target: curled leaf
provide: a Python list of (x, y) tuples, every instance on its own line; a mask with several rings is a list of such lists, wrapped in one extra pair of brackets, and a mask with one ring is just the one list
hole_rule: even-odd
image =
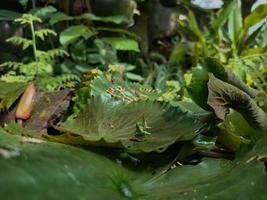
[(224, 120), (226, 116), (229, 112), (229, 108), (233, 109), (240, 113), (247, 121), (252, 127), (263, 129), (267, 129), (267, 115), (261, 108), (257, 106), (256, 102), (245, 92), (232, 85), (222, 81), (216, 78), (213, 74), (209, 74), (208, 89), (209, 93), (208, 98), (208, 103), (214, 110), (218, 118)]
[(257, 94), (257, 90), (251, 88), (244, 83), (240, 78), (223, 66), (220, 62), (215, 59), (211, 58), (205, 58), (199, 65), (198, 67), (192, 69), (192, 79), (187, 89), (190, 96), (196, 103), (204, 109), (207, 110), (212, 110), (210, 106), (208, 104), (207, 106), (208, 91), (207, 84), (209, 79), (208, 74), (208, 73), (212, 73), (216, 77), (223, 81), (228, 83), (234, 86), (248, 94), (250, 97), (254, 98)]

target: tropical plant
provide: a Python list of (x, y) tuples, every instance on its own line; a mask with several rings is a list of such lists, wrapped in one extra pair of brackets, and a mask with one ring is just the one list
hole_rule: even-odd
[[(20, 29), (24, 31), (24, 37), (14, 36), (8, 39), (9, 43), (21, 46), (23, 54), (10, 57), (2, 56), (8, 61), (2, 64), (0, 87), (0, 195), (10, 199), (138, 199), (142, 200), (181, 199), (234, 199), (266, 199), (267, 133), (267, 111), (263, 104), (266, 90), (266, 75), (263, 70), (266, 63), (264, 36), (266, 29), (264, 22), (266, 15), (266, 5), (261, 5), (247, 15), (239, 0), (228, 1), (218, 12), (204, 10), (207, 1), (180, 1), (174, 0), (138, 1), (138, 8), (133, 0), (113, 1), (99, 0), (90, 2), (105, 5), (130, 3), (130, 12), (112, 7), (106, 8), (113, 14), (119, 13), (123, 15), (97, 16), (89, 11), (89, 1), (75, 0), (73, 6), (81, 5), (82, 8), (61, 12), (49, 5), (52, 1), (33, 1), (33, 3), (47, 2), (45, 7), (35, 8), (22, 15), (0, 9), (0, 20), (6, 19), (15, 20)], [(151, 45), (149, 51), (143, 55), (139, 50), (138, 37), (124, 26), (132, 23), (134, 11), (149, 18), (150, 6), (154, 3), (162, 7), (176, 6), (190, 8), (187, 19), (180, 8), (179, 24), (185, 29), (172, 37), (159, 39), (157, 43), (168, 48), (168, 52), (163, 52)], [(213, 1), (216, 5), (209, 5), (208, 9), (220, 8), (223, 1)], [(169, 45), (177, 43), (168, 61)], [(68, 8), (71, 1), (59, 1)], [(23, 0), (24, 10), (29, 4), (28, 0)], [(36, 84), (47, 88), (34, 90)], [(198, 18), (194, 16), (204, 12), (206, 14)], [(62, 89), (75, 86), (74, 90)], [(87, 11), (81, 14), (84, 5)], [(248, 64), (254, 72), (248, 71)], [(21, 102), (17, 101), (21, 95)], [(23, 127), (19, 122), (23, 120)], [(62, 82), (56, 79), (67, 80)]]
[[(183, 55), (190, 55), (189, 61), (195, 65), (204, 57), (215, 57), (238, 76), (252, 86), (260, 90), (260, 92), (266, 94), (266, 89), (264, 72), (266, 59), (265, 51), (266, 47), (265, 35), (267, 30), (265, 20), (267, 13), (267, 5), (265, 4), (259, 5), (248, 15), (243, 19), (242, 8), (242, 4), (240, 0), (230, 0), (215, 16), (212, 14), (208, 16), (211, 18), (210, 23), (201, 27), (193, 12), (189, 9), (187, 18), (180, 20), (179, 21), (180, 26), (184, 28), (184, 33), (182, 33), (183, 41), (178, 42), (172, 53), (169, 60), (171, 63), (180, 62)], [(184, 40), (185, 37), (188, 37), (190, 42)]]

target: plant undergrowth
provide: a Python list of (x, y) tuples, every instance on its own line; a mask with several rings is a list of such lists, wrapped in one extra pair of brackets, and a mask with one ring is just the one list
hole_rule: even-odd
[[(62, 199), (178, 199), (266, 199), (266, 162), (267, 107), (266, 34), (267, 4), (242, 2), (238, 0), (222, 1), (208, 1), (208, 5), (199, 1), (136, 1), (132, 0), (102, 1), (89, 0), (64, 3), (49, 1), (34, 1), (33, 8), (29, 9), (31, 1), (19, 1), (28, 12), (22, 13), (6, 10), (0, 10), (0, 20), (19, 31), (6, 37), (4, 44), (11, 49), (10, 53), (0, 53), (0, 143), (0, 194), (11, 199)], [(18, 103), (27, 86), (33, 83), (37, 86), (35, 103), (30, 118), (19, 124), (15, 115)]]

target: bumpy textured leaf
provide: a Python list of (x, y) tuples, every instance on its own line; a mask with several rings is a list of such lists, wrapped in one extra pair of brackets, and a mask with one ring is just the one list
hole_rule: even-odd
[(208, 103), (214, 110), (216, 114), (219, 118), (224, 120), (226, 116), (229, 112), (229, 108), (232, 108), (243, 115), (243, 116), (248, 122), (252, 126), (256, 128), (267, 129), (267, 115), (262, 109), (258, 107), (256, 103), (248, 94), (233, 86), (214, 77), (214, 75), (210, 74), (209, 79), (208, 86), (209, 94), (208, 99)]
[(2, 110), (6, 110), (10, 108), (13, 104), (23, 92), (25, 89), (27, 84), (23, 83), (9, 83), (1, 81), (0, 84), (0, 111)]
[(103, 74), (98, 76), (92, 81), (90, 85), (91, 89), (91, 95), (94, 96), (102, 96), (107, 98), (111, 98), (112, 97), (116, 99), (124, 101), (130, 103), (130, 102), (141, 101), (147, 101), (145, 100), (153, 101), (157, 100), (162, 94), (162, 92), (153, 89), (149, 87), (146, 87), (140, 84), (136, 83), (131, 83), (124, 80), (122, 78), (120, 75), (115, 73), (115, 74), (109, 77), (108, 76), (107, 74)]
[(180, 166), (163, 175), (158, 175), (154, 176), (147, 174), (130, 171), (102, 156), (92, 152), (70, 146), (37, 140), (38, 142), (25, 137), (13, 136), (4, 133), (0, 129), (0, 195), (9, 199), (90, 199), (94, 200), (107, 199), (117, 200), (122, 199), (159, 200), (165, 199), (176, 200), (209, 199), (215, 200), (220, 199), (232, 200), (233, 198), (238, 199), (250, 199), (265, 200), (267, 179), (264, 170), (264, 162), (266, 161), (267, 147), (267, 137), (263, 138), (251, 151), (243, 155), (234, 162), (218, 160), (205, 160), (198, 165), (194, 166)]
[[(170, 145), (179, 140), (189, 140), (196, 136), (199, 131), (204, 125), (195, 118), (187, 113), (183, 112), (178, 108), (174, 108), (167, 106), (162, 106), (158, 103), (144, 102), (136, 102), (128, 104), (116, 101), (102, 101), (98, 98), (90, 101), (87, 108), (79, 114), (76, 119), (70, 119), (62, 124), (57, 128), (62, 132), (66, 132), (63, 135), (50, 137), (50, 138), (60, 142), (68, 142), (76, 144), (84, 144), (102, 146), (106, 146), (124, 148), (128, 151), (140, 153), (140, 152), (163, 151)], [(147, 125), (143, 125), (145, 130), (144, 135), (140, 136), (138, 134), (137, 124), (144, 123), (144, 119), (146, 124)]]

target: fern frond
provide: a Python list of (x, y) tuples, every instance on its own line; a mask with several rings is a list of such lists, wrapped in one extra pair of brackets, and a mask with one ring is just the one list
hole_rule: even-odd
[(41, 75), (44, 74), (51, 74), (53, 70), (53, 68), (51, 64), (43, 62), (31, 62), (29, 63), (24, 65), (20, 68), (20, 72), (26, 75), (28, 75), (32, 76), (36, 75), (37, 70), (39, 72), (37, 73)]
[(17, 75), (13, 72), (11, 72), (7, 74), (1, 76), (0, 79), (2, 81), (4, 81), (8, 83), (26, 83), (30, 81), (34, 78), (33, 76)]
[(42, 23), (42, 19), (38, 17), (31, 15), (33, 14), (26, 14), (28, 13), (24, 14), (19, 18), (15, 19), (15, 22), (19, 22), (21, 24), (30, 24), (35, 21), (35, 22)]
[(42, 40), (44, 40), (46, 36), (50, 35), (57, 36), (57, 33), (54, 31), (50, 29), (42, 29), (35, 31), (35, 36), (41, 39)]
[(40, 80), (40, 84), (44, 86), (48, 91), (54, 91), (66, 88), (71, 88), (75, 87), (75, 86), (80, 80), (80, 78), (78, 76), (70, 74), (64, 74), (59, 76), (53, 77), (43, 78)]
[(50, 62), (54, 60), (58, 57), (69, 56), (69, 55), (65, 50), (61, 49), (53, 49), (46, 51), (47, 52), (43, 51), (37, 50), (37, 56), (38, 60), (42, 61), (43, 62)]
[(33, 42), (30, 40), (22, 37), (14, 36), (15, 37), (11, 37), (6, 40), (6, 42), (9, 42), (15, 45), (19, 46), (21, 45), (23, 50), (27, 49), (28, 47), (33, 45)]
[(50, 49), (52, 50), (48, 50), (47, 52), (52, 59), (55, 59), (57, 57), (69, 56), (68, 52), (62, 49)]
[(10, 69), (15, 70), (21, 68), (24, 64), (25, 63), (16, 62), (8, 61), (10, 62), (5, 62), (1, 64), (0, 63), (0, 67), (6, 67)]

